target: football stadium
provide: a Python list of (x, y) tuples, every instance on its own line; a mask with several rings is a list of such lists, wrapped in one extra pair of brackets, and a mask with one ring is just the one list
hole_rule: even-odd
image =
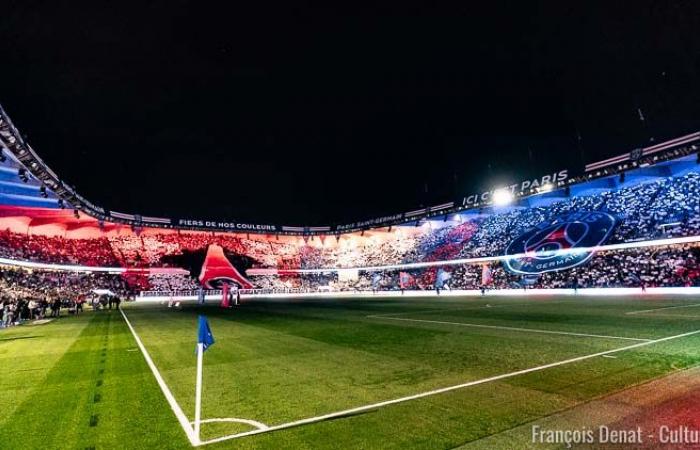
[[(531, 422), (547, 430), (563, 423), (589, 429), (643, 423), (650, 428), (661, 416), (681, 426), (696, 417), (692, 400), (700, 379), (692, 369), (700, 362), (700, 301), (700, 132), (591, 163), (574, 174), (567, 170), (451, 202), (355, 224), (332, 227), (300, 227), (148, 217), (103, 210), (78, 194), (46, 166), (2, 110), (0, 185), (0, 250), (3, 327), (0, 332), (3, 368), (2, 431), (6, 448), (42, 448), (48, 423), (59, 425), (51, 438), (67, 448), (118, 447), (126, 441), (145, 448), (338, 447), (510, 448), (531, 443)], [(557, 442), (543, 433), (541, 444)], [(636, 397), (649, 388), (655, 395)]]
[[(638, 21), (614, 7), (592, 15), (520, 6), (504, 15), (484, 5), (443, 15), (418, 9), (384, 29), (371, 19), (345, 22), (329, 12), (263, 11), (261, 21), (230, 11), (209, 15), (194, 7), (139, 5), (134, 23), (119, 20), (116, 9), (51, 7), (43, 19), (32, 16), (34, 5), (5, 15), (0, 33), (9, 45), (0, 75), (0, 368), (0, 449), (553, 449), (700, 448), (700, 125), (697, 121), (697, 24), (679, 8), (650, 3)], [(565, 23), (594, 30), (570, 38)], [(654, 37), (657, 19), (665, 37)], [(139, 79), (158, 79), (145, 89)]]

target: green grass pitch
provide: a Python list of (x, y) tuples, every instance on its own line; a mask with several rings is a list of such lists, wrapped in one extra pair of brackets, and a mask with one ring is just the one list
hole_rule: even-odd
[[(202, 419), (233, 418), (252, 420), (273, 426), (496, 377), (491, 381), (326, 420), (210, 444), (202, 448), (453, 448), (463, 446), (480, 449), (479, 440), (672, 372), (700, 363), (700, 333), (660, 342), (651, 341), (700, 330), (700, 302), (690, 297), (657, 297), (623, 298), (595, 297), (443, 298), (434, 297), (398, 299), (360, 298), (340, 300), (249, 300), (234, 310), (188, 304), (178, 311), (157, 303), (125, 305), (124, 311), (188, 420), (194, 420), (195, 352), (197, 314), (207, 314), (217, 343), (204, 355)], [(0, 330), (0, 449), (192, 448), (120, 313), (113, 310), (63, 318), (47, 324)], [(204, 441), (253, 430), (251, 425), (233, 422), (214, 422), (201, 425)], [(565, 363), (502, 378), (498, 376), (561, 362)], [(625, 348), (630, 349), (570, 362), (574, 358)], [(524, 440), (511, 448), (528, 448)]]

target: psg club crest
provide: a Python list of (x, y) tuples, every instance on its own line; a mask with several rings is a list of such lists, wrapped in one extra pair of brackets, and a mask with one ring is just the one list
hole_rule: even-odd
[(594, 252), (586, 249), (598, 246), (606, 242), (611, 235), (617, 221), (615, 217), (607, 213), (601, 212), (578, 212), (557, 217), (553, 219), (542, 223), (524, 233), (510, 243), (506, 250), (505, 255), (517, 255), (519, 257), (505, 260), (505, 266), (512, 273), (531, 275), (573, 268), (588, 261), (592, 257)]

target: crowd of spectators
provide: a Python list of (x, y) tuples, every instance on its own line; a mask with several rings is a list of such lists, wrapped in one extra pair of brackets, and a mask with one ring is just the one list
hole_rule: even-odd
[[(547, 205), (532, 207), (512, 207), (446, 221), (430, 221), (415, 227), (395, 227), (393, 231), (371, 232), (362, 238), (342, 237), (315, 237), (281, 240), (273, 236), (199, 232), (137, 233), (88, 239), (70, 239), (0, 231), (0, 257), (39, 262), (141, 268), (165, 266), (167, 261), (186, 252), (205, 251), (210, 244), (219, 244), (230, 254), (242, 255), (251, 259), (254, 267), (286, 269), (348, 268), (500, 255), (515, 238), (538, 224), (568, 213), (597, 211), (609, 213), (619, 219), (608, 243), (624, 242), (700, 234), (700, 174), (691, 171), (681, 176), (650, 180), (615, 189), (591, 188), (585, 195), (556, 199)], [(684, 282), (695, 283), (697, 270), (694, 253), (681, 255), (687, 248), (668, 247), (664, 249), (643, 249), (612, 253), (600, 253), (587, 263), (575, 269), (548, 273), (527, 281), (509, 273), (499, 264), (492, 266), (494, 285), (500, 287), (528, 284), (532, 286), (557, 287), (575, 282), (581, 286), (619, 286), (644, 283), (650, 285), (678, 285)], [(173, 274), (150, 275), (140, 270), (129, 270), (121, 276), (5, 271), (0, 278), (0, 294), (34, 295), (41, 290), (56, 291), (58, 295), (75, 296), (89, 288), (106, 288), (125, 293), (143, 290), (190, 290), (198, 288), (197, 282), (189, 276)], [(337, 275), (253, 277), (254, 284), (267, 288), (298, 288), (323, 287), (334, 290), (376, 288), (395, 288), (398, 284), (398, 272), (382, 272), (380, 282), (371, 274), (360, 272), (358, 278), (338, 279)], [(455, 288), (472, 288), (480, 285), (481, 266), (459, 266), (451, 269), (452, 277), (449, 283)], [(436, 269), (411, 272), (415, 285), (421, 289), (435, 285)], [(687, 269), (686, 275), (679, 275), (679, 266)]]
[(124, 279), (118, 274), (65, 272), (57, 271), (29, 270), (18, 268), (1, 268), (0, 273), (0, 326), (7, 327), (19, 324), (30, 320), (61, 317), (61, 310), (71, 314), (79, 314), (87, 303), (94, 309), (99, 309), (111, 302), (112, 299), (123, 299), (135, 294)]
[(646, 182), (617, 190), (604, 191), (557, 202), (545, 207), (515, 209), (505, 213), (491, 215), (480, 222), (479, 229), (469, 243), (459, 254), (464, 257), (489, 256), (503, 254), (508, 245), (518, 236), (538, 224), (555, 218), (560, 215), (583, 211), (599, 211), (609, 213), (619, 219), (609, 243), (613, 243), (652, 239), (656, 238), (695, 235), (700, 234), (700, 174), (692, 172), (683, 176)]
[[(483, 278), (484, 264), (467, 264), (447, 266), (443, 269), (450, 275), (444, 286), (436, 286), (436, 268), (407, 270), (410, 275), (411, 283), (404, 288), (419, 290), (433, 290), (437, 287), (464, 290), (530, 288), (660, 287), (679, 287), (700, 286), (700, 245), (696, 244), (673, 245), (599, 252), (588, 262), (574, 268), (535, 275), (519, 275), (510, 273), (500, 262), (487, 264), (491, 280), (486, 282)], [(357, 277), (341, 280), (336, 273), (274, 276), (257, 276), (251, 278), (258, 287), (266, 289), (289, 289), (341, 291), (400, 290), (399, 270), (374, 272), (360, 271)]]
[[(402, 288), (418, 290), (451, 289), (565, 288), (620, 287), (669, 287), (700, 286), (700, 244), (672, 245), (599, 252), (588, 262), (571, 269), (526, 276), (513, 274), (506, 270), (502, 263), (489, 263), (490, 281), (483, 280), (484, 265), (476, 264), (446, 266), (442, 268), (451, 275), (443, 286), (436, 286), (437, 268), (406, 270), (410, 275), (410, 284)], [(177, 292), (198, 290), (199, 285), (191, 276), (179, 273), (142, 274), (147, 284), (143, 286), (133, 286), (127, 274), (83, 273), (6, 268), (0, 271), (0, 310), (3, 324), (9, 325), (18, 321), (42, 318), (63, 308), (76, 313), (78, 305), (94, 303), (101, 296), (97, 292), (108, 291), (116, 297), (127, 298), (142, 290)], [(282, 290), (326, 291), (374, 291), (402, 289), (399, 269), (375, 272), (357, 271), (355, 276), (339, 276), (338, 272), (257, 276), (250, 277), (256, 288)]]
[(613, 215), (619, 220), (610, 239), (610, 243), (665, 237), (683, 236), (700, 233), (700, 173), (690, 172), (685, 175), (647, 181), (616, 189), (592, 189), (585, 195), (563, 198), (545, 206), (533, 207), (516, 207), (488, 212), (466, 221), (432, 221), (419, 227), (395, 227), (392, 232), (374, 233), (373, 237), (361, 239), (342, 238), (332, 245), (324, 245), (335, 237), (313, 237), (306, 239), (280, 241), (273, 236), (223, 233), (188, 232), (113, 236), (91, 239), (70, 239), (19, 234), (8, 231), (0, 231), (0, 256), (23, 260), (95, 266), (150, 267), (166, 266), (170, 256), (180, 255), (185, 251), (202, 251), (212, 244), (221, 245), (228, 253), (248, 256), (255, 266), (284, 269), (305, 268), (347, 268), (393, 264), (459, 257), (493, 256), (503, 253), (510, 242), (527, 230), (543, 222), (568, 213), (586, 211), (602, 211)]
[[(543, 288), (557, 288), (632, 287), (677, 287), (700, 286), (700, 247), (696, 244), (686, 244), (657, 247), (651, 247), (599, 252), (588, 262), (568, 270), (553, 271), (533, 276), (516, 275), (509, 272), (499, 263), (490, 265), (493, 282), (488, 286), (501, 289), (522, 287)], [(450, 287), (457, 289), (479, 289), (482, 285), (482, 266), (478, 265), (456, 266), (450, 280)]]
[(118, 266), (119, 262), (113, 252), (109, 242), (106, 238), (88, 239), (68, 239), (60, 237), (49, 237), (38, 235), (29, 235), (10, 232), (9, 230), (0, 231), (0, 257), (30, 261), (63, 264), (98, 266)]
[(172, 273), (157, 273), (148, 275), (148, 290), (157, 291), (190, 291), (199, 289), (200, 285), (193, 277), (188, 274)]

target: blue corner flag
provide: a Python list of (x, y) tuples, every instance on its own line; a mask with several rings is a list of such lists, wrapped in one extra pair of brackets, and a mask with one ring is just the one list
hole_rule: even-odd
[(206, 351), (210, 345), (214, 345), (215, 341), (208, 322), (207, 318), (201, 315), (199, 316), (198, 339), (198, 344), (203, 344), (203, 350)]

